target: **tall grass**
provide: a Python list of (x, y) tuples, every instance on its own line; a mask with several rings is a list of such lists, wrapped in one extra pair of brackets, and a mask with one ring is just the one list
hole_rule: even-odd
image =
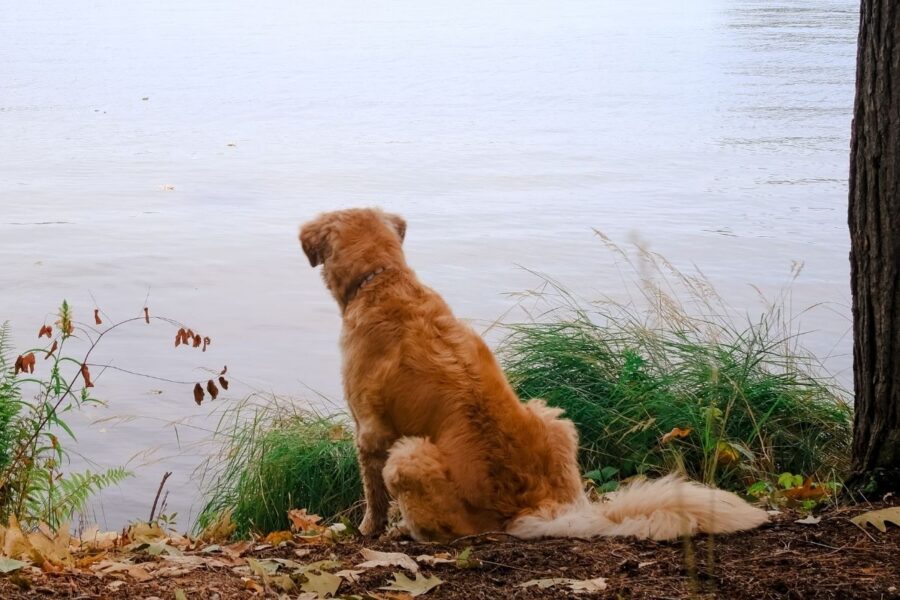
[(214, 437), (220, 444), (220, 451), (200, 467), (208, 499), (198, 518), (197, 527), (201, 529), (211, 524), (222, 513), (230, 511), (239, 537), (245, 537), (251, 532), (265, 532), (288, 529), (287, 509), (307, 508), (310, 512), (331, 519), (345, 515), (355, 520), (359, 515), (362, 489), (351, 432), (346, 427), (346, 419), (343, 415), (321, 416), (298, 408), (291, 402), (274, 396), (252, 395), (222, 412)]
[(6, 468), (11, 459), (11, 454), (16, 437), (16, 433), (12, 423), (19, 411), (21, 404), (21, 395), (18, 387), (14, 383), (14, 379), (10, 368), (11, 362), (9, 354), (11, 350), (9, 339), (9, 325), (3, 322), (0, 326), (0, 471)]
[(539, 397), (564, 410), (580, 429), (580, 461), (585, 472), (611, 466), (625, 476), (642, 472), (661, 473), (675, 469), (706, 482), (734, 489), (783, 471), (832, 479), (846, 472), (851, 434), (851, 411), (844, 393), (802, 348), (790, 317), (785, 312), (790, 297), (783, 295), (756, 318), (738, 319), (701, 274), (686, 275), (657, 255), (638, 248), (638, 263), (632, 262), (620, 248), (612, 248), (639, 276), (635, 295), (626, 303), (607, 300), (585, 305), (549, 279), (544, 294), (554, 308), (540, 320), (514, 325), (500, 352), (507, 373), (522, 399)]

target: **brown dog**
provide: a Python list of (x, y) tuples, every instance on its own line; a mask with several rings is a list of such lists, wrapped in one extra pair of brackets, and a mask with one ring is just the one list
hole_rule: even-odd
[(629, 485), (607, 503), (591, 504), (585, 496), (576, 460), (577, 432), (572, 422), (560, 417), (562, 411), (537, 400), (521, 403), (488, 347), (474, 331), (456, 319), (440, 296), (420, 282), (406, 263), (401, 246), (407, 225), (401, 217), (373, 209), (352, 209), (323, 214), (303, 226), (299, 238), (312, 266), (323, 265), (323, 276), (342, 313), (343, 380), (346, 398), (356, 424), (356, 439), (367, 505), (360, 531), (374, 535), (386, 526), (389, 495), (396, 499), (409, 532), (418, 540), (445, 540), (486, 531), (505, 531), (521, 537), (619, 535), (666, 539), (697, 532), (725, 532), (753, 528), (766, 520), (766, 513), (731, 494), (672, 477)]

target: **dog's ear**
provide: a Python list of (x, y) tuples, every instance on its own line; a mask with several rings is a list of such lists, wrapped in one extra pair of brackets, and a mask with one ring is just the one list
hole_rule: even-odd
[(320, 219), (305, 224), (301, 228), (299, 237), (303, 249), (312, 267), (315, 267), (323, 263), (326, 257), (330, 253), (329, 244), (328, 233), (327, 229)]
[(385, 216), (390, 224), (392, 225), (399, 236), (402, 243), (404, 240), (407, 226), (406, 222), (403, 218), (398, 215), (387, 213), (386, 212)]

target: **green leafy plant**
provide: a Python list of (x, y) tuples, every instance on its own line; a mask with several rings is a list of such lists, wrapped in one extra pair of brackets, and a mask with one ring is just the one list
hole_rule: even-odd
[(591, 482), (598, 493), (606, 493), (614, 491), (619, 488), (619, 483), (616, 478), (619, 473), (619, 469), (611, 466), (607, 466), (600, 469), (595, 469), (584, 473), (583, 477)]
[[(0, 472), (0, 522), (5, 523), (13, 516), (26, 528), (42, 522), (54, 528), (69, 520), (75, 513), (83, 510), (91, 496), (126, 479), (131, 474), (121, 466), (100, 472), (66, 472), (68, 455), (64, 441), (76, 442), (76, 436), (64, 417), (70, 412), (100, 402), (90, 393), (94, 385), (91, 368), (116, 369), (110, 365), (92, 364), (90, 359), (101, 340), (113, 331), (131, 323), (143, 322), (149, 325), (154, 318), (177, 326), (173, 320), (150, 316), (146, 307), (142, 315), (101, 328), (102, 320), (99, 309), (94, 310), (94, 326), (76, 322), (70, 305), (64, 300), (58, 310), (56, 323), (41, 326), (37, 339), (46, 338), (46, 345), (25, 350), (13, 362), (10, 358), (9, 328), (4, 325), (0, 330)], [(198, 386), (197, 382), (172, 382)], [(202, 345), (192, 338), (193, 348)], [(210, 339), (201, 340), (204, 350)]]

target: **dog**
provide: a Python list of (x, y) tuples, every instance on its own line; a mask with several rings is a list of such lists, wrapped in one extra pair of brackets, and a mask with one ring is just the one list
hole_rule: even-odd
[(322, 266), (322, 276), (342, 315), (343, 388), (355, 425), (355, 437), (366, 502), (365, 514), (359, 529), (364, 535), (376, 535), (386, 528), (390, 497), (396, 499), (407, 531), (415, 540), (443, 542), (488, 531), (501, 531), (523, 538), (554, 537), (631, 536), (661, 540), (702, 532), (723, 533), (754, 528), (767, 520), (767, 513), (732, 494), (673, 476), (634, 482), (612, 495), (609, 502), (591, 502), (585, 493), (577, 462), (578, 435), (574, 424), (541, 400), (520, 401), (492, 352), (476, 332), (456, 318), (439, 294), (422, 284), (406, 262), (402, 246), (407, 228), (403, 217), (366, 207), (324, 213), (300, 227), (300, 243), (312, 267)]

